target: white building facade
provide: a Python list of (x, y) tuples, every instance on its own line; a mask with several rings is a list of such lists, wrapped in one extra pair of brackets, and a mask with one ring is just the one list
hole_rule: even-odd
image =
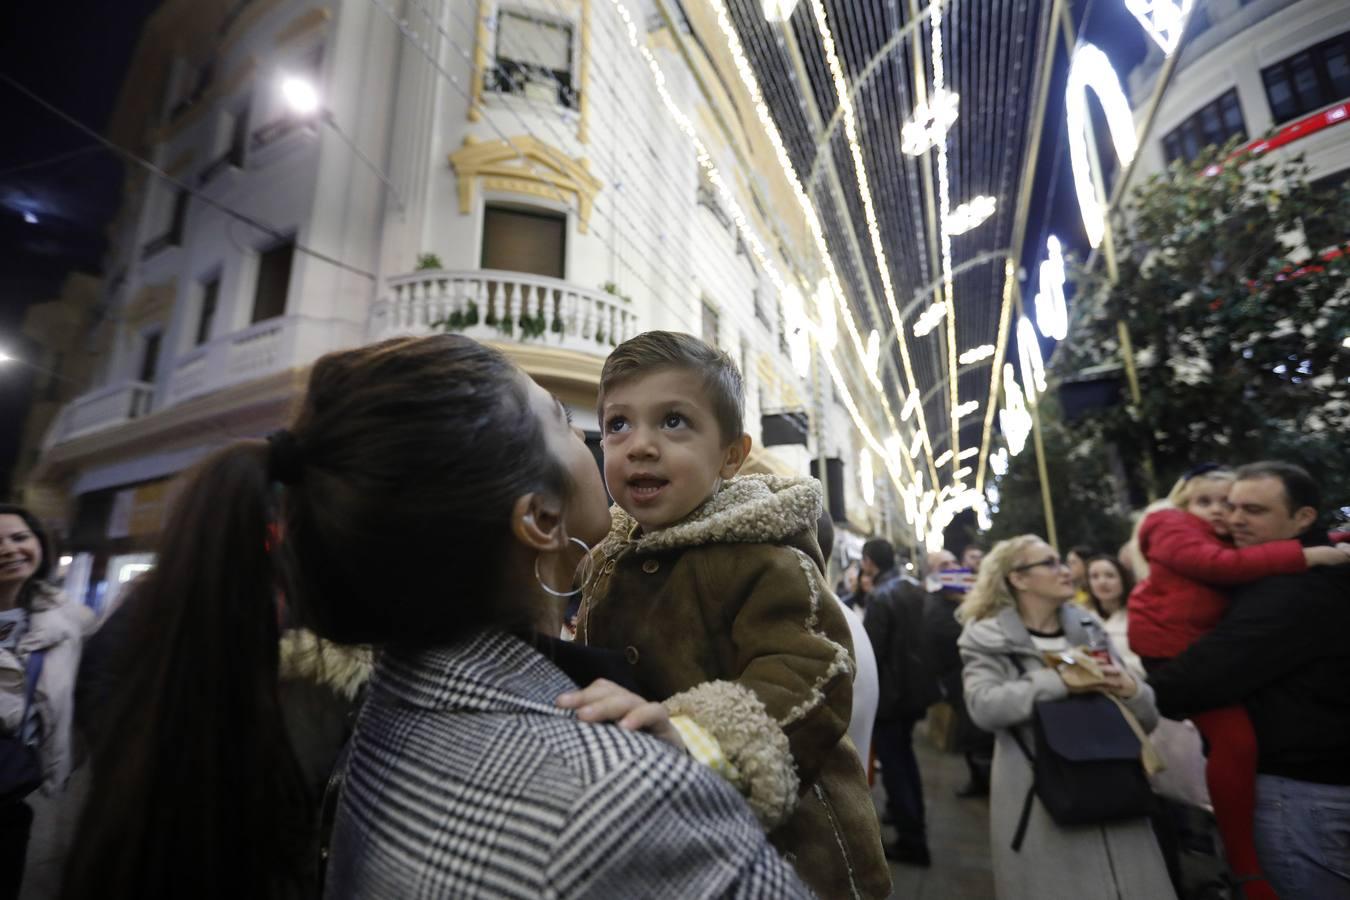
[[(852, 423), (830, 383), (791, 365), (781, 302), (744, 239), (748, 232), (809, 292), (808, 236), (774, 165), (766, 138), (750, 129), (749, 99), (728, 76), (729, 54), (699, 37), (712, 13), (695, 3), (673, 14), (665, 3), (592, 0), (168, 0), (148, 23), (114, 120), (113, 137), (141, 152), (173, 180), (132, 170), (122, 211), (110, 231), (112, 247), (98, 312), (71, 344), (101, 350), (96, 381), (57, 414), (25, 490), (27, 500), (63, 526), (93, 598), (145, 564), (180, 472), (233, 438), (259, 437), (284, 424), (304, 385), (309, 366), (324, 353), (396, 335), (460, 331), (499, 347), (573, 409), (579, 423), (598, 441), (594, 404), (601, 364), (616, 342), (657, 327), (701, 335), (733, 355), (747, 378), (747, 426), (758, 448), (766, 437), (791, 442), (755, 451), (752, 469), (806, 474), (813, 459), (835, 458), (835, 492), (856, 531), (891, 529), (894, 506), (878, 477), (874, 502), (865, 504)], [(303, 114), (287, 104), (280, 87), (288, 78), (314, 88), (320, 108)], [(710, 183), (692, 137), (697, 136), (723, 176), (724, 190)], [(862, 394), (867, 381), (856, 359), (842, 366)]]
[[(1303, 154), (1314, 182), (1338, 183), (1350, 175), (1350, 16), (1343, 0), (1206, 0), (1198, 5), (1188, 29), (1189, 37), (1160, 104), (1149, 138), (1138, 149), (1135, 177), (1147, 177), (1177, 159), (1193, 160), (1206, 145), (1222, 145), (1236, 136), (1241, 146), (1278, 154)], [(1129, 76), (1129, 89), (1137, 121), (1144, 115), (1162, 64), (1162, 53), (1153, 46), (1150, 57)]]

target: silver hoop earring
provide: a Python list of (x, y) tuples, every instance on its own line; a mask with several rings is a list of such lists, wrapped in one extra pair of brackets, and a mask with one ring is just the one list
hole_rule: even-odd
[(534, 567), (534, 574), (541, 588), (547, 593), (555, 597), (567, 599), (577, 595), (584, 589), (585, 583), (589, 580), (593, 566), (590, 555), (591, 547), (578, 537), (570, 537), (568, 542), (576, 544), (583, 549), (583, 558), (586, 568), (581, 580), (582, 586), (570, 591), (562, 592), (556, 590), (547, 585), (541, 575), (539, 568), (540, 554), (536, 556)]

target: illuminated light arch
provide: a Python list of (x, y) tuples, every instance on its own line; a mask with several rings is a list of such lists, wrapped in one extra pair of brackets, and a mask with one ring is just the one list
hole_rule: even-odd
[(865, 504), (870, 507), (875, 504), (875, 478), (871, 452), (865, 448), (860, 452), (859, 461), (859, 475), (862, 498)]
[(1022, 380), (1026, 393), (1026, 400), (1029, 406), (1035, 407), (1037, 395), (1046, 391), (1044, 363), (1038, 338), (1030, 321), (1024, 316), (1019, 319), (1017, 330), (1018, 351)]
[(1090, 122), (1087, 104), (1087, 91), (1090, 87), (1102, 105), (1114, 148), (1121, 165), (1129, 165), (1138, 149), (1131, 112), (1119, 79), (1106, 54), (1092, 43), (1084, 43), (1073, 54), (1066, 91), (1066, 118), (1069, 132), (1070, 154), (1076, 191), (1086, 232), (1092, 247), (1098, 247), (1105, 233), (1104, 198), (1099, 198), (1094, 187), (1092, 155), (1089, 146)]
[(1047, 258), (1040, 264), (1038, 292), (1034, 299), (1037, 324), (1042, 334), (1051, 339), (1061, 341), (1067, 337), (1068, 325), (1068, 312), (1064, 288), (1066, 276), (1061, 244), (1052, 234), (1047, 240)]
[(1005, 400), (1005, 408), (999, 412), (1000, 426), (1008, 445), (1008, 451), (1013, 456), (1018, 455), (1024, 448), (1033, 424), (1024, 400), (1024, 396), (1015, 378), (1012, 364), (1004, 363), (1003, 384)]
[(1158, 45), (1166, 56), (1170, 56), (1178, 46), (1190, 11), (1195, 0), (1181, 0), (1180, 4), (1172, 0), (1125, 0), (1125, 5), (1128, 10), (1141, 24), (1146, 32)]

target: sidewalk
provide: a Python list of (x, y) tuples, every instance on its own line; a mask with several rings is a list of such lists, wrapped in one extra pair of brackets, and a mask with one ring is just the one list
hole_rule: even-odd
[[(922, 777), (928, 824), (929, 844), (934, 864), (928, 869), (892, 863), (893, 897), (909, 900), (991, 900), (994, 896), (989, 846), (988, 799), (958, 799), (954, 792), (968, 780), (964, 759), (958, 755), (942, 753), (934, 748), (921, 729), (916, 729), (914, 744)], [(880, 810), (885, 799), (878, 778), (872, 795)], [(883, 837), (888, 842), (894, 839), (894, 829), (883, 825)]]

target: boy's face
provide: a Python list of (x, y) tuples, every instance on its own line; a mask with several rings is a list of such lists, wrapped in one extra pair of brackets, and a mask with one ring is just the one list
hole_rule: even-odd
[(726, 446), (701, 377), (691, 370), (667, 369), (628, 380), (606, 391), (601, 416), (605, 482), (616, 502), (648, 532), (679, 522), (710, 496), (719, 480), (735, 476), (747, 454), (749, 438), (741, 436)]

